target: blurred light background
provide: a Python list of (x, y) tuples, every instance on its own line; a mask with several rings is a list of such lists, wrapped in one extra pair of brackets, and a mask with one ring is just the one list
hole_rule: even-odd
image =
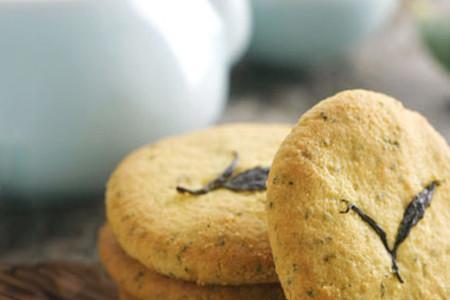
[(344, 89), (365, 88), (392, 95), (423, 114), (449, 140), (450, 134), (450, 0), (407, 1), (395, 0), (112, 0), (0, 0), (0, 260), (38, 260), (52, 258), (95, 259), (95, 230), (104, 221), (102, 197), (107, 177), (121, 158), (132, 149), (161, 137), (208, 126), (215, 123), (253, 121), (294, 123), (303, 112), (322, 99)]

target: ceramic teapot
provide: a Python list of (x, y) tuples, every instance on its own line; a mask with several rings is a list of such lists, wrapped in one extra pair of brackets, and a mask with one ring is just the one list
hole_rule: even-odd
[(224, 22), (217, 8), (206, 0), (175, 1), (119, 0), (0, 0), (0, 205), (46, 206), (50, 204), (63, 204), (72, 199), (91, 199), (96, 195), (102, 195), (107, 177), (121, 158), (130, 150), (161, 137), (206, 126), (217, 119), (223, 108), (227, 94), (229, 61)]

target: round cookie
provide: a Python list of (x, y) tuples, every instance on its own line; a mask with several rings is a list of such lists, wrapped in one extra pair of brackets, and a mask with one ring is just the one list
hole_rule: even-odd
[(262, 284), (242, 286), (200, 286), (194, 283), (170, 278), (160, 275), (148, 269), (138, 262), (127, 256), (115, 240), (113, 234), (108, 226), (104, 226), (100, 231), (98, 245), (99, 253), (103, 264), (113, 280), (118, 286), (121, 293), (120, 299), (182, 300), (280, 300), (285, 299), (280, 284)]
[[(278, 274), (287, 298), (291, 300), (308, 299), (450, 299), (450, 152), (447, 144), (422, 116), (403, 107), (401, 103), (387, 96), (369, 91), (356, 90), (343, 92), (321, 102), (305, 114), (282, 144), (274, 159), (268, 181), (267, 204), (269, 235)], [(397, 275), (391, 261), (395, 251), (398, 268)], [(378, 234), (370, 220), (378, 224)], [(383, 231), (386, 237), (384, 246), (382, 236)]]
[(221, 126), (176, 137), (166, 139), (138, 150), (127, 157), (118, 167), (110, 178), (107, 188), (106, 201), (108, 221), (119, 243), (126, 253), (147, 267), (157, 272), (171, 277), (204, 284), (213, 284), (234, 285), (278, 282), (268, 239), (265, 209), (266, 191), (237, 192), (221, 188), (202, 195), (193, 195), (176, 191), (178, 186), (196, 189), (208, 183), (224, 171), (237, 153), (239, 158), (235, 175), (256, 167), (269, 167), (273, 157), (281, 142), (289, 131), (289, 127), (282, 125), (235, 124)]

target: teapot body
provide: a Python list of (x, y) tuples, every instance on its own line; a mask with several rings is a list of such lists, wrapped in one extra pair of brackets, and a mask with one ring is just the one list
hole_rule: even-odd
[[(222, 110), (227, 92), (227, 65), (223, 47), (223, 28), (219, 17), (214, 9), (207, 1), (195, 0), (188, 6), (177, 1), (109, 0), (34, 0), (10, 1), (0, 2), (0, 142), (0, 202), (13, 199), (14, 203), (39, 206), (66, 199), (88, 197), (102, 193), (108, 175), (123, 156), (132, 149), (163, 136), (190, 130), (208, 125), (216, 119)], [(174, 4), (187, 6), (175, 13)]]

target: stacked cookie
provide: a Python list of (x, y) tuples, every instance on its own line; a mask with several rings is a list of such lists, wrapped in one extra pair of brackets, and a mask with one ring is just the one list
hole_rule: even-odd
[(122, 162), (110, 179), (107, 191), (107, 207), (108, 223), (101, 231), (99, 241), (100, 254), (106, 269), (121, 291), (122, 299), (169, 300), (209, 299), (288, 300), (381, 299), (450, 299), (450, 154), (450, 150), (444, 139), (418, 113), (405, 109), (399, 101), (381, 94), (360, 90), (343, 92), (323, 101), (304, 114), (289, 134), (286, 126), (264, 125), (227, 125), (165, 140), (136, 151)]
[(275, 270), (268, 238), (265, 209), (265, 182), (272, 159), (279, 145), (290, 129), (286, 126), (247, 124), (237, 124), (218, 127), (164, 140), (136, 151), (126, 158), (114, 172), (108, 183), (106, 199), (108, 224), (103, 227), (99, 236), (99, 250), (102, 261), (111, 278), (117, 283), (122, 299), (140, 299), (144, 300), (163, 299), (255, 299), (280, 300), (284, 298)]

